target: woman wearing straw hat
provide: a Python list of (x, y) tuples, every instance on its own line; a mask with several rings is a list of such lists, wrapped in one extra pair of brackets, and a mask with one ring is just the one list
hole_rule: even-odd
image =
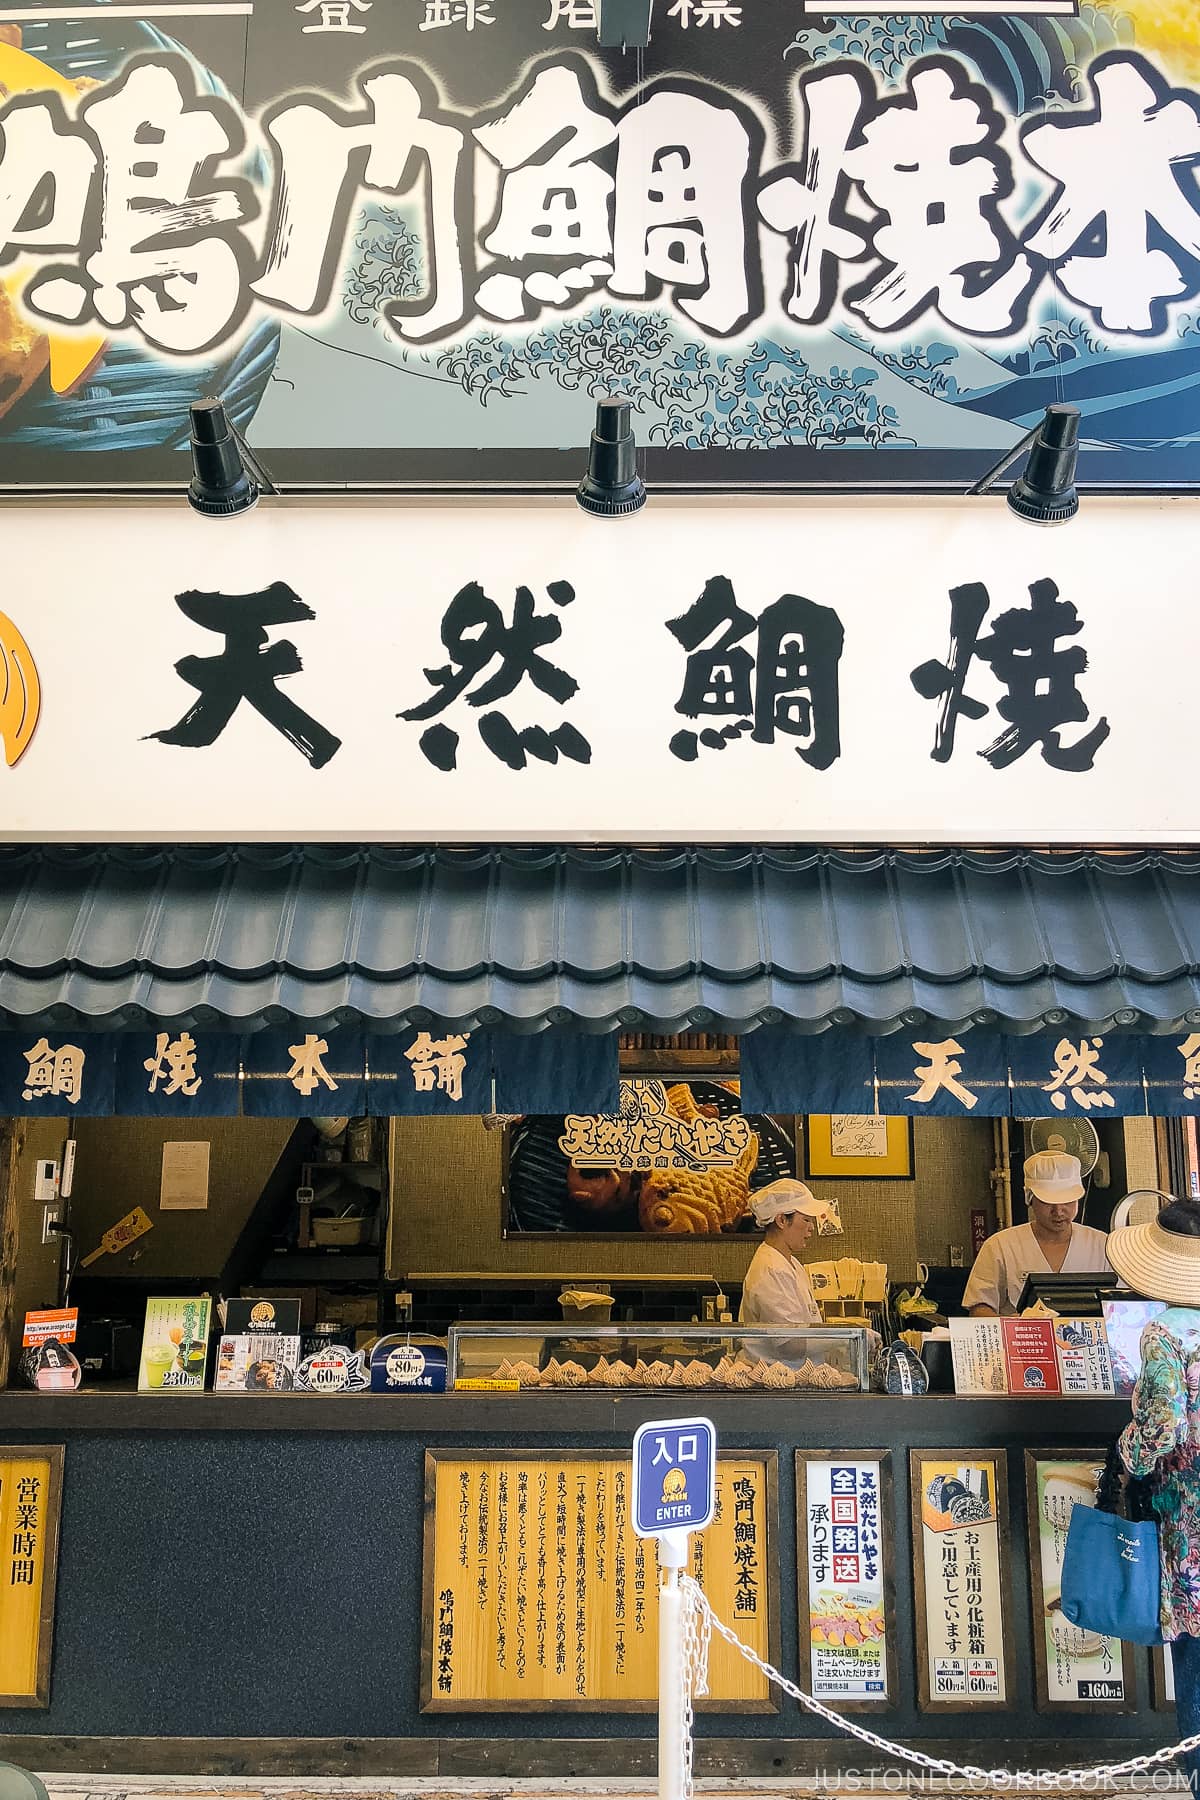
[[(1184, 1737), (1200, 1732), (1200, 1203), (1174, 1201), (1152, 1221), (1114, 1231), (1108, 1239), (1108, 1257), (1113, 1268), (1136, 1294), (1167, 1303), (1167, 1310), (1147, 1326), (1141, 1338), (1141, 1368), (1132, 1401), (1133, 1418), (1120, 1439), (1122, 1461), (1132, 1477), (1153, 1479), (1153, 1508), (1159, 1524), (1161, 1567), (1161, 1624), (1164, 1638), (1171, 1643), (1179, 1727)], [(1200, 1752), (1184, 1757), (1189, 1785), (1200, 1796)]]

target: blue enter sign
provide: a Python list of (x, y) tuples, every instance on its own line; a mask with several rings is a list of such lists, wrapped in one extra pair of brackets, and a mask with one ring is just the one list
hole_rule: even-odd
[(710, 1420), (695, 1418), (643, 1424), (634, 1436), (632, 1513), (635, 1533), (646, 1538), (673, 1531), (702, 1530), (711, 1520), (715, 1511), (716, 1431)]

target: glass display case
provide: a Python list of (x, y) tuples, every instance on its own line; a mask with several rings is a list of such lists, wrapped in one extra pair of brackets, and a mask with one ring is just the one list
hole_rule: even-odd
[(821, 1326), (795, 1331), (776, 1326), (692, 1324), (490, 1324), (473, 1322), (449, 1326), (448, 1386), (461, 1379), (513, 1380), (537, 1392), (594, 1389), (778, 1392), (865, 1391), (869, 1384), (867, 1332), (860, 1328)]

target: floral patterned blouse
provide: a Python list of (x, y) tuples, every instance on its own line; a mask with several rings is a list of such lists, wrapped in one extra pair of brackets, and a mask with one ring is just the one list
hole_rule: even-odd
[(1120, 1439), (1121, 1458), (1132, 1476), (1158, 1475), (1152, 1504), (1158, 1521), (1162, 1570), (1161, 1627), (1167, 1641), (1183, 1635), (1200, 1636), (1200, 1309), (1170, 1308), (1147, 1326), (1141, 1337), (1141, 1368), (1132, 1399), (1133, 1418)]

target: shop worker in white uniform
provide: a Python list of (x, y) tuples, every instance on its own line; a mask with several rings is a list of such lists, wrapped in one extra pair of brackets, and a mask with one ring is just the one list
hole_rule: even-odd
[(1029, 1216), (1027, 1223), (995, 1233), (985, 1241), (972, 1270), (963, 1297), (963, 1308), (973, 1316), (1014, 1316), (1027, 1274), (1109, 1272), (1106, 1235), (1103, 1231), (1075, 1223), (1079, 1202), (1084, 1194), (1079, 1159), (1063, 1152), (1045, 1151), (1027, 1157), (1023, 1170)]
[(756, 1325), (779, 1325), (802, 1329), (822, 1324), (822, 1316), (805, 1269), (796, 1259), (830, 1209), (803, 1183), (793, 1179), (780, 1179), (759, 1190), (751, 1202), (755, 1219), (766, 1235), (751, 1261), (744, 1284), (738, 1322)]

